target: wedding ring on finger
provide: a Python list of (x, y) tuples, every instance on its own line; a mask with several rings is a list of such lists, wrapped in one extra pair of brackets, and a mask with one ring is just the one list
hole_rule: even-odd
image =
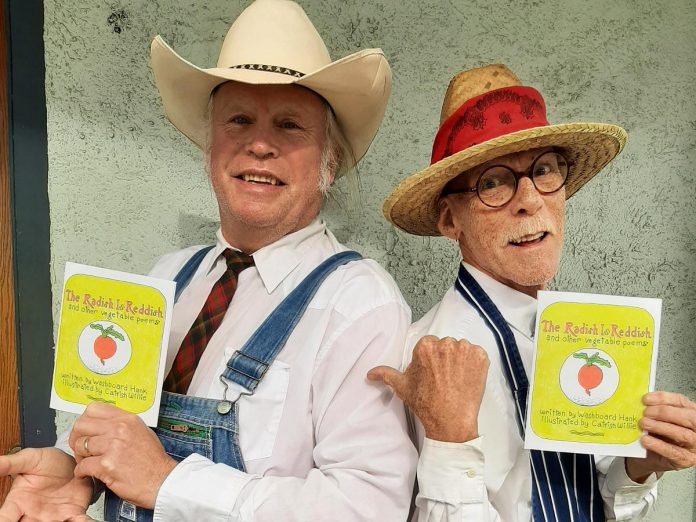
[(89, 436), (88, 436), (84, 438), (83, 447), (84, 451), (87, 456), (91, 456), (91, 453), (89, 449)]

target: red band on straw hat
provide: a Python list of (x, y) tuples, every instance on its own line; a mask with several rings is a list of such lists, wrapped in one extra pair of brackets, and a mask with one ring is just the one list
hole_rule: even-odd
[(498, 137), (519, 131), (548, 125), (545, 103), (540, 93), (531, 87), (513, 86), (490, 91), (468, 100), (443, 123), (435, 138), (431, 159), (431, 165), (462, 150)]

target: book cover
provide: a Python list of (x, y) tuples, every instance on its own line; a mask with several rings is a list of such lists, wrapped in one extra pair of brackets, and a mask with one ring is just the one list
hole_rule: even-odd
[(108, 403), (140, 416), (147, 425), (155, 426), (157, 421), (174, 296), (175, 283), (170, 281), (67, 262), (66, 266), (55, 355), (55, 363), (50, 406), (55, 409), (82, 414), (87, 404), (96, 401)]
[(565, 452), (634, 457), (645, 457), (646, 452), (639, 442), (642, 432), (637, 423), (643, 412), (642, 396), (654, 389), (662, 301), (658, 299), (561, 292), (541, 291), (538, 295), (534, 359), (527, 407), (525, 448)]

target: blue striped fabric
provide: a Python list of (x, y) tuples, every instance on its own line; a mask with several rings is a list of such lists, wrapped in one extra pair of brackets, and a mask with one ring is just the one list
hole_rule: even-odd
[[(594, 457), (590, 455), (531, 450), (530, 457), (532, 475), (532, 510), (534, 522), (605, 522), (602, 499), (598, 487)], [(528, 387), (528, 381), (512, 331), (496, 306), (485, 292), (461, 264), (455, 288), (462, 296), (480, 315), (495, 337), (507, 381), (512, 392), (516, 407), (517, 419), (520, 436), (524, 439), (524, 432)]]

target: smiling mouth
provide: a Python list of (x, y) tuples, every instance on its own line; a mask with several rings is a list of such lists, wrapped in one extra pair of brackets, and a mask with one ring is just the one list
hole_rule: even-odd
[(543, 241), (548, 234), (548, 232), (539, 232), (534, 234), (530, 234), (517, 238), (510, 240), (509, 244), (516, 246), (525, 246), (530, 245), (537, 244)]
[(257, 184), (265, 184), (275, 186), (279, 186), (286, 185), (273, 176), (257, 174), (250, 174), (246, 173), (239, 176), (238, 175), (238, 179), (242, 179), (243, 181), (252, 183)]

